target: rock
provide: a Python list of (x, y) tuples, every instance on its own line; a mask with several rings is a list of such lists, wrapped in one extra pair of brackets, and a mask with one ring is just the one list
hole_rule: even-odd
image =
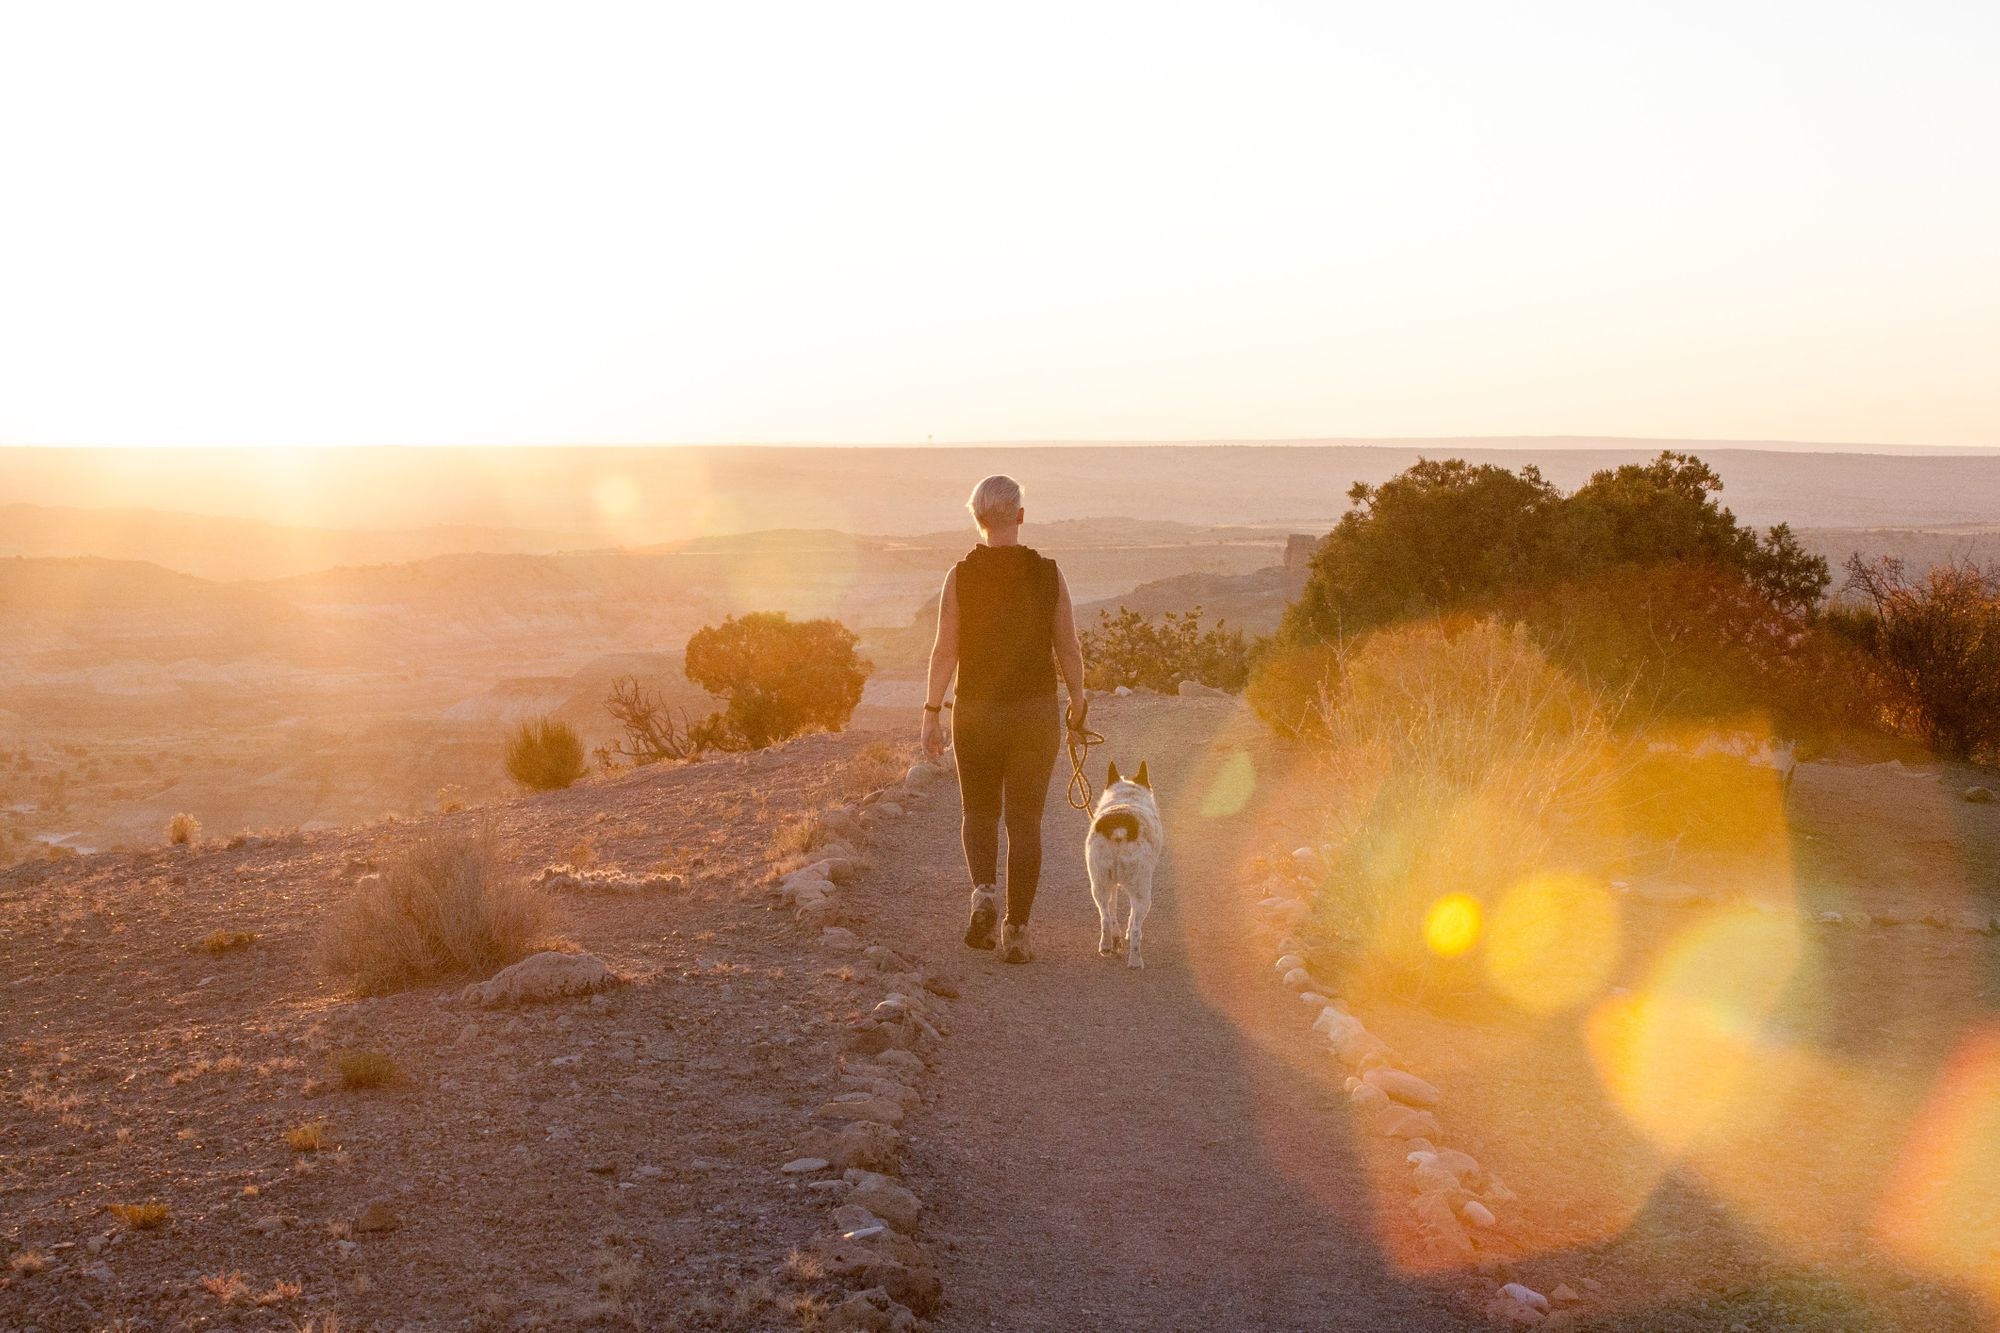
[(889, 1298), (909, 1307), (917, 1315), (933, 1314), (942, 1296), (942, 1286), (923, 1248), (910, 1239), (890, 1233), (862, 1240), (823, 1236), (811, 1246), (827, 1276), (852, 1287), (881, 1289)]
[(1191, 679), (1184, 679), (1178, 683), (1177, 694), (1181, 697), (1212, 698), (1228, 698), (1227, 692)]
[(895, 802), (885, 799), (877, 803), (873, 808), (881, 818), (898, 818), (904, 813), (903, 807)]
[(844, 952), (857, 951), (862, 948), (862, 940), (852, 932), (842, 927), (827, 927), (821, 933), (820, 942), (827, 947)]
[(1278, 895), (1274, 895), (1261, 900), (1257, 905), (1257, 910), (1263, 915), (1271, 920), (1288, 924), (1308, 914), (1310, 910), (1307, 904), (1297, 899)]
[(927, 972), (922, 975), (920, 984), (925, 991), (944, 999), (953, 1000), (958, 999), (961, 993), (957, 982), (949, 975), (937, 972)]
[(1497, 1223), (1492, 1211), (1476, 1200), (1469, 1200), (1460, 1205), (1460, 1216), (1469, 1224), (1480, 1229), (1490, 1229)]
[(1544, 1313), (1548, 1312), (1550, 1308), (1549, 1300), (1540, 1293), (1517, 1282), (1510, 1282), (1500, 1288), (1499, 1295)]
[(1318, 849), (1308, 846), (1302, 846), (1295, 849), (1292, 854), (1293, 859), (1300, 864), (1310, 865), (1319, 862), (1321, 854)]
[(907, 1109), (920, 1104), (922, 1097), (918, 1090), (889, 1078), (851, 1072), (842, 1076), (843, 1087), (851, 1091), (864, 1092), (878, 1098), (892, 1101)]
[(643, 1165), (635, 1169), (633, 1174), (635, 1178), (648, 1180), (661, 1178), (664, 1174), (664, 1169), (656, 1165)]
[(402, 1225), (399, 1217), (387, 1203), (379, 1200), (368, 1204), (355, 1219), (352, 1225), (356, 1234), (380, 1234), (397, 1230)]
[(1276, 960), (1275, 968), (1281, 975), (1296, 969), (1304, 968), (1306, 964), (1304, 959), (1296, 953), (1286, 953)]
[(830, 1333), (910, 1333), (918, 1327), (918, 1321), (910, 1310), (892, 1299), (883, 1288), (875, 1287), (851, 1296), (821, 1317), (818, 1327)]
[(889, 1125), (872, 1121), (852, 1121), (835, 1130), (822, 1128), (808, 1138), (807, 1151), (809, 1155), (824, 1158), (833, 1166), (893, 1174), (897, 1171), (901, 1137), (896, 1129)]
[(1392, 1105), (1389, 1114), (1385, 1116), (1381, 1124), (1381, 1132), (1385, 1137), (1409, 1139), (1418, 1137), (1435, 1138), (1440, 1134), (1440, 1128), (1436, 1119), (1429, 1111), (1410, 1110)]
[(1551, 1300), (1560, 1304), (1573, 1304), (1583, 1301), (1583, 1296), (1566, 1283), (1560, 1283), (1548, 1294)]
[(1462, 1261), (1471, 1258), (1474, 1252), (1473, 1245), (1447, 1199), (1439, 1195), (1421, 1195), (1410, 1203), (1427, 1239), (1433, 1246), (1452, 1259)]
[(915, 1236), (923, 1207), (921, 1200), (910, 1190), (889, 1177), (869, 1172), (857, 1182), (853, 1191), (848, 1197), (848, 1203), (866, 1209), (902, 1235)]
[(825, 1169), (831, 1165), (827, 1159), (819, 1157), (800, 1157), (788, 1161), (779, 1168), (782, 1173), (795, 1175), (812, 1173)]
[(823, 1120), (873, 1122), (892, 1126), (900, 1124), (903, 1118), (903, 1108), (898, 1102), (878, 1097), (865, 1095), (855, 1100), (834, 1100), (820, 1106), (814, 1113), (815, 1117)]
[(460, 1001), (489, 1007), (588, 994), (617, 984), (618, 979), (602, 959), (594, 955), (545, 951), (531, 955), (504, 969), (484, 982), (467, 986), (460, 994)]
[(1353, 1028), (1335, 1037), (1333, 1043), (1336, 1056), (1350, 1068), (1361, 1070), (1386, 1064), (1393, 1054), (1385, 1043), (1356, 1023)]
[(1370, 1085), (1360, 1084), (1349, 1092), (1350, 1103), (1364, 1114), (1380, 1114), (1388, 1111), (1392, 1105), (1386, 1095), (1381, 1090)]
[(1120, 685), (1115, 687), (1112, 693), (1118, 697), (1123, 697), (1130, 696), (1134, 691), (1127, 685)]
[(1362, 1075), (1364, 1081), (1380, 1089), (1391, 1098), (1405, 1105), (1420, 1108), (1434, 1108), (1442, 1098), (1439, 1090), (1424, 1080), (1400, 1070), (1389, 1068), (1373, 1068)]
[(882, 1052), (874, 1057), (874, 1062), (880, 1065), (909, 1072), (922, 1072), (925, 1067), (923, 1060), (914, 1053), (906, 1050), (895, 1049)]
[(1966, 802), (1978, 804), (1991, 804), (1996, 802), (1996, 793), (1991, 789), (1984, 786), (1973, 786), (1966, 789), (1962, 796)]
[(81, 1275), (98, 1281), (109, 1282), (115, 1280), (115, 1273), (108, 1264), (101, 1260), (81, 1269)]
[(1314, 984), (1310, 975), (1303, 967), (1295, 967), (1284, 974), (1281, 980), (1286, 985), (1296, 987), (1306, 987)]

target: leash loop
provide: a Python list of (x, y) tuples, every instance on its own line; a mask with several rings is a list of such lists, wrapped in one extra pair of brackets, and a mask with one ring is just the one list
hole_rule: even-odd
[(1088, 813), (1092, 806), (1092, 789), (1085, 770), (1090, 748), (1105, 742), (1105, 737), (1095, 731), (1083, 728), (1071, 729), (1065, 725), (1065, 732), (1067, 753), (1072, 771), (1066, 794), (1067, 802), (1071, 808)]

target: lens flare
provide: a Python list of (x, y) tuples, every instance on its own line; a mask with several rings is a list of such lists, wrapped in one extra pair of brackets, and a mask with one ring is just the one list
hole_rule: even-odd
[(1423, 929), (1426, 946), (1438, 957), (1449, 959), (1462, 956), (1474, 947), (1481, 934), (1483, 912), (1478, 900), (1466, 893), (1450, 893), (1436, 900), (1426, 912)]
[(1232, 816), (1241, 812), (1247, 805), (1256, 788), (1256, 775), (1253, 761), (1247, 751), (1237, 750), (1227, 757), (1209, 787), (1200, 809), (1202, 817), (1215, 818)]
[(1512, 888), (1495, 908), (1487, 928), (1485, 964), (1490, 981), (1514, 1003), (1537, 1014), (1572, 1009), (1600, 992), (1621, 951), (1618, 907), (1606, 888), (1577, 875), (1537, 875)]
[(1605, 1085), (1626, 1115), (1659, 1147), (1678, 1152), (1700, 1133), (1754, 1112), (1767, 1091), (1762, 1074), (1773, 1068), (1763, 1027), (1801, 958), (1797, 922), (1748, 911), (1723, 911), (1687, 929), (1663, 955), (1643, 993), (1610, 998), (1592, 1013), (1588, 1027), (1589, 1046)]

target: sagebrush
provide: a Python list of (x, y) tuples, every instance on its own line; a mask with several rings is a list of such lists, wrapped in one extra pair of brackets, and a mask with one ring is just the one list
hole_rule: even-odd
[(381, 993), (447, 976), (486, 972), (517, 960), (549, 937), (556, 919), (552, 902), (538, 886), (505, 870), (496, 840), (490, 832), (437, 832), (421, 836), (374, 875), (364, 877), (347, 900), (334, 909), (324, 929), (320, 952), (325, 969), (363, 994)]

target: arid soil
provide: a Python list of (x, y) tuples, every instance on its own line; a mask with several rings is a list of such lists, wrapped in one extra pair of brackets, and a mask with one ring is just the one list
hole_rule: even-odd
[[(852, 967), (771, 903), (764, 872), (787, 819), (882, 784), (909, 752), (853, 733), (684, 769), (654, 769), (456, 815), (292, 837), (261, 845), (90, 857), (0, 876), (0, 1253), (0, 1329), (297, 1328), (622, 1327), (812, 1327), (841, 1295), (800, 1251), (827, 1228), (829, 1200), (781, 1171), (834, 1086), (838, 1034), (871, 998)], [(1572, 1295), (1557, 1312), (1569, 1327), (1631, 1329), (1973, 1329), (1991, 1318), (1953, 1256), (1991, 1253), (1996, 1185), (1989, 1139), (1941, 1158), (1966, 1125), (1934, 1105), (1992, 1011), (1993, 938), (1919, 922), (1932, 911), (1994, 901), (1995, 810), (1955, 799), (1973, 773), (1808, 766), (1786, 806), (1798, 896), (1920, 924), (1804, 927), (1788, 981), (1757, 1034), (1748, 1109), (1680, 1143), (1607, 1090), (1584, 1019), (1346, 996), (1411, 1070), (1441, 1087), (1445, 1136), (1497, 1170), (1517, 1192), (1476, 1266), (1444, 1265), (1412, 1243), (1400, 1149), (1362, 1129), (1306, 1007), (1272, 977), (1270, 939), (1253, 922), (1254, 860), (1282, 846), (1308, 792), (1297, 761), (1231, 701), (1137, 697), (1100, 702), (1092, 722), (1111, 739), (1091, 763), (1150, 761), (1171, 841), (1142, 971), (1099, 957), (1079, 852), (1085, 822), (1052, 792), (1034, 963), (1014, 968), (960, 946), (966, 892), (949, 783), (887, 827), (840, 898), (843, 925), (955, 977), (952, 1031), (903, 1127), (903, 1179), (927, 1204), (922, 1225), (944, 1281), (938, 1329), (1448, 1329), (1478, 1326), (1497, 1282)], [(313, 938), (329, 901), (416, 831), (488, 822), (524, 872), (564, 860), (688, 876), (686, 892), (640, 898), (564, 897), (565, 936), (630, 979), (601, 999), (466, 1011), (446, 984), (358, 1002), (311, 967)], [(1641, 990), (1711, 908), (1634, 900), (1606, 998)], [(342, 1048), (393, 1056), (402, 1077), (381, 1088), (340, 1088), (330, 1060)], [(136, 1230), (107, 1209), (157, 1200), (169, 1209), (158, 1229)], [(322, 1120), (327, 1146), (298, 1153), (284, 1132)], [(216, 930), (257, 936), (220, 955), (193, 947)], [(1688, 857), (1672, 864), (1675, 888), (1719, 869)], [(1895, 871), (1842, 887), (1870, 863)]]
[[(770, 902), (762, 881), (773, 837), (789, 817), (880, 784), (908, 759), (863, 735), (809, 738), (769, 752), (674, 770), (662, 768), (458, 815), (291, 837), (257, 846), (99, 856), (19, 868), (0, 881), (0, 1249), (0, 1329), (281, 1328), (332, 1315), (342, 1328), (799, 1327), (821, 1304), (811, 1269), (787, 1269), (787, 1255), (825, 1222), (821, 1198), (780, 1172), (834, 1082), (834, 1031), (860, 1000), (848, 972)], [(328, 906), (361, 873), (426, 828), (489, 822), (523, 871), (582, 858), (637, 873), (663, 867), (690, 880), (687, 892), (646, 898), (563, 897), (564, 935), (630, 979), (603, 997), (481, 1012), (452, 1004), (459, 982), (357, 1001), (313, 968), (314, 937)], [(384, 1053), (401, 1069), (387, 1087), (343, 1089), (331, 1061), (342, 1048)], [(108, 1209), (155, 1201), (169, 1209), (163, 1226), (136, 1231)], [(213, 931), (254, 934), (254, 942), (214, 955), (196, 946)], [(285, 1131), (323, 1123), (324, 1147), (294, 1152)], [(380, 1202), (394, 1230), (356, 1228)]]

